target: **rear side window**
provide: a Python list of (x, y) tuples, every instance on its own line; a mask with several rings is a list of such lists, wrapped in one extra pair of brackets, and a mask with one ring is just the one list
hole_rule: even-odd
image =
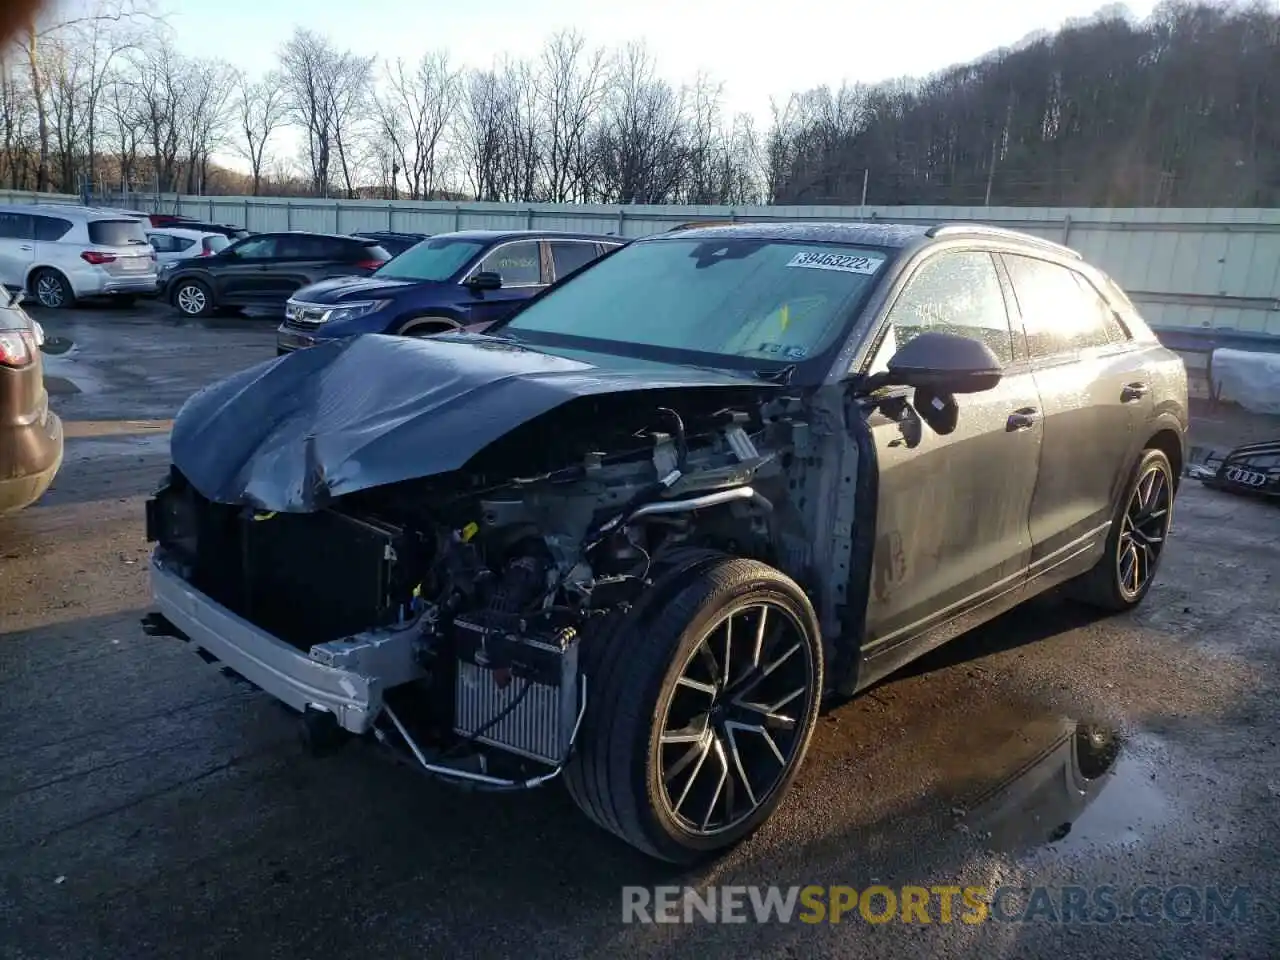
[(100, 220), (88, 222), (89, 239), (91, 244), (105, 246), (124, 246), (144, 244), (148, 242), (142, 222), (130, 220)]
[(393, 259), (393, 254), (380, 243), (356, 245), (353, 249), (348, 249), (344, 258), (358, 262), (380, 261), (385, 262)]
[(73, 225), (71, 221), (60, 218), (41, 216), (33, 217), (35, 240), (42, 242), (56, 242), (62, 239), (71, 229)]
[(203, 237), (202, 244), (203, 251), (207, 254), (213, 254), (219, 252), (230, 245), (230, 241), (225, 236), (217, 235)]
[(29, 240), (34, 239), (33, 232), (33, 218), (30, 214), (10, 213), (0, 213), (0, 239), (16, 239)]
[(277, 249), (278, 241), (276, 236), (265, 236), (245, 240), (235, 247), (235, 252), (238, 257), (252, 259), (268, 259), (278, 256)]
[(1086, 304), (1098, 315), (1100, 324), (1106, 332), (1108, 343), (1118, 343), (1128, 341), (1129, 335), (1117, 316), (1112, 306), (1096, 288), (1089, 279), (1077, 272), (1072, 272), (1081, 290), (1081, 295)]
[(551, 241), (550, 246), (555, 272), (555, 278), (558, 280), (593, 261), (599, 257), (595, 243), (581, 242)]
[(911, 277), (889, 313), (889, 330), (877, 356), (875, 368), (882, 369), (887, 360), (910, 339), (926, 331), (944, 332), (979, 340), (987, 345), (1001, 362), (1008, 363), (1013, 357), (1009, 318), (999, 277), (991, 254), (979, 251), (942, 253), (926, 261)]
[(541, 283), (540, 250), (538, 241), (508, 243), (498, 247), (484, 259), (479, 267), (479, 272), (491, 272), (500, 274), (504, 287), (537, 285)]
[(1125, 337), (1106, 303), (1089, 284), (1082, 284), (1078, 274), (1064, 266), (1032, 257), (1004, 254), (1026, 332), (1029, 352), (1032, 358), (1046, 358), (1089, 348), (1105, 346)]

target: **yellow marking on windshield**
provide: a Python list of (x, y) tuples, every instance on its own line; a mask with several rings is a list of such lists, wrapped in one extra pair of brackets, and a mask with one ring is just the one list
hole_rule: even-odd
[(781, 310), (780, 324), (782, 330), (786, 330), (789, 324), (789, 303), (783, 303)]

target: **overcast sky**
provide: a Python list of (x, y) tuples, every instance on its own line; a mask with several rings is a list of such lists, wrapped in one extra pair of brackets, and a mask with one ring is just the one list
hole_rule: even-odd
[[(499, 55), (533, 56), (549, 33), (574, 27), (593, 44), (613, 47), (632, 40), (646, 40), (666, 78), (679, 83), (703, 70), (725, 84), (725, 108), (730, 114), (742, 111), (767, 121), (770, 96), (783, 103), (789, 94), (823, 84), (839, 85), (843, 80), (872, 82), (908, 75), (920, 75), (975, 58), (992, 49), (1015, 43), (1036, 29), (1054, 29), (1070, 18), (1090, 15), (1103, 4), (1098, 0), (972, 0), (960, 3), (937, 0), (827, 0), (803, 2), (735, 0), (478, 0), (159, 0), (185, 53), (222, 58), (255, 72), (270, 68), (282, 43), (299, 23), (360, 54), (415, 60), (427, 49), (446, 48), (457, 64), (486, 67)], [(1146, 17), (1154, 3), (1134, 0), (1127, 5), (1136, 16)]]

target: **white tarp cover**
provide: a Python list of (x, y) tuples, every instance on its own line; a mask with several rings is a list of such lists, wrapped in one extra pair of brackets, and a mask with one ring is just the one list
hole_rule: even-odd
[(1212, 357), (1212, 375), (1221, 392), (1220, 399), (1236, 403), (1254, 413), (1280, 415), (1280, 353), (1268, 353), (1221, 348), (1214, 351)]

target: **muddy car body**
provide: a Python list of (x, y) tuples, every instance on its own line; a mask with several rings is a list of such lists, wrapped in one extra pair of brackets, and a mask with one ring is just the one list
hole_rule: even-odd
[(727, 848), (761, 825), (799, 770), (823, 697), (852, 695), (920, 653), (1058, 583), (1103, 608), (1122, 611), (1143, 600), (1160, 554), (1186, 445), (1186, 377), (1179, 359), (1161, 347), (1120, 290), (1068, 249), (1024, 235), (982, 227), (810, 224), (713, 227), (641, 240), (567, 279), (485, 334), (451, 333), (424, 340), (373, 335), (329, 343), (249, 369), (191, 398), (174, 423), (171, 478), (147, 507), (155, 611), (148, 630), (180, 637), (308, 717), (310, 727), (373, 735), (435, 777), (495, 790), (527, 788), (562, 774), (574, 800), (596, 822), (652, 856), (680, 862)]

